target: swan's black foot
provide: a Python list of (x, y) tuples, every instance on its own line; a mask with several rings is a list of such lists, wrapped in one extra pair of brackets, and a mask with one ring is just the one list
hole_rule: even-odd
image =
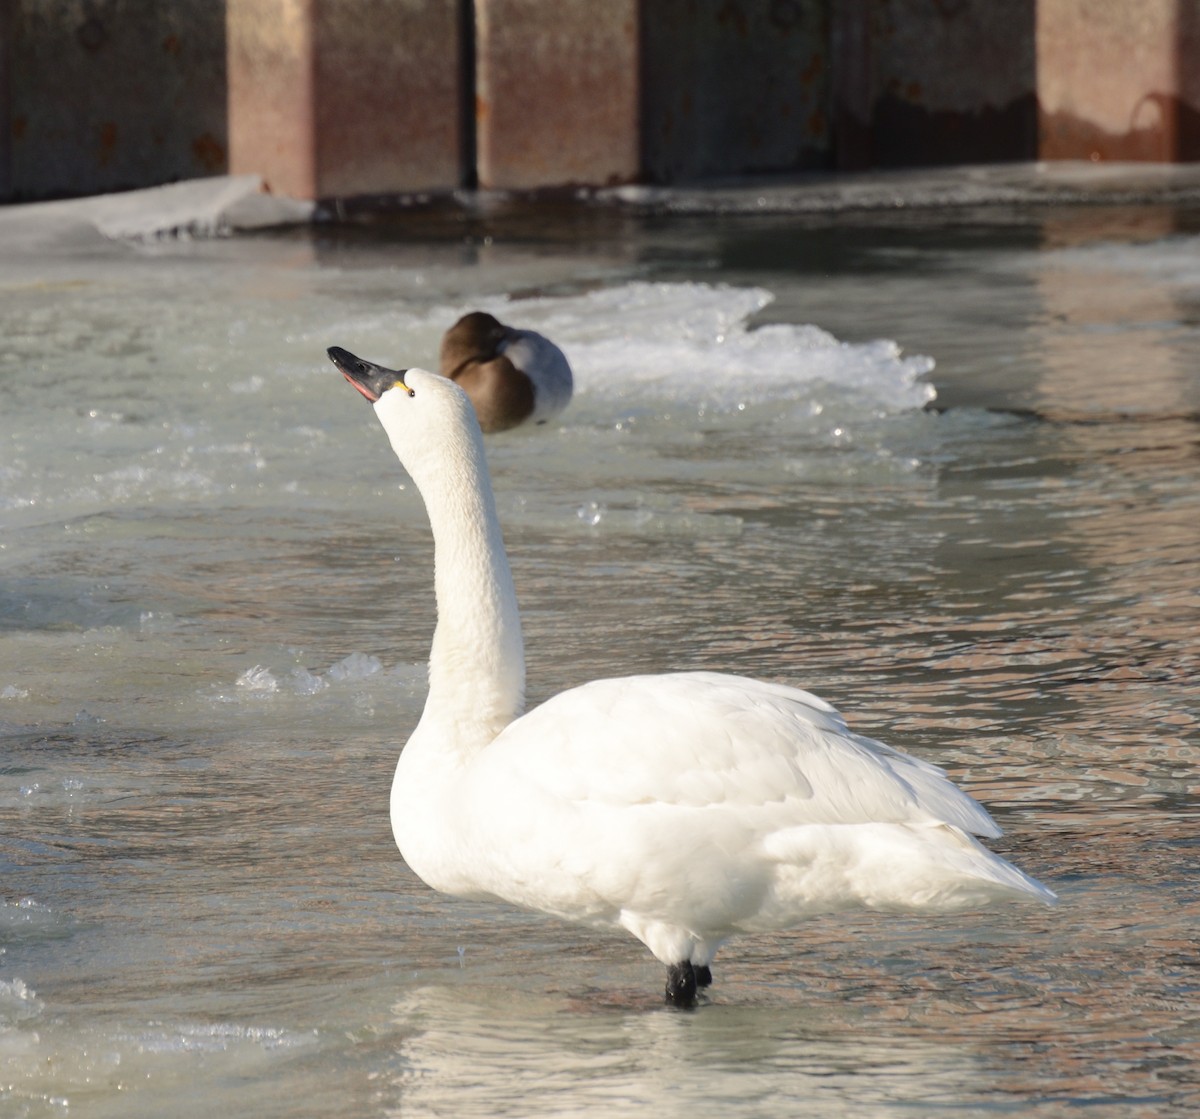
[(693, 966), (693, 970), (697, 987), (703, 988), (711, 986), (713, 979), (710, 967), (706, 965)]
[(668, 975), (665, 992), (665, 999), (668, 1004), (679, 1007), (690, 1007), (695, 1006), (697, 986), (697, 975), (690, 961), (668, 966)]

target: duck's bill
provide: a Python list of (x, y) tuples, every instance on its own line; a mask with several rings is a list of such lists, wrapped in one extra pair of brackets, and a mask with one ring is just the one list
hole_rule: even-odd
[(404, 370), (394, 370), (367, 361), (340, 347), (330, 347), (327, 351), (329, 358), (350, 384), (369, 401), (373, 403), (381, 397), (383, 393), (398, 383), (402, 383)]

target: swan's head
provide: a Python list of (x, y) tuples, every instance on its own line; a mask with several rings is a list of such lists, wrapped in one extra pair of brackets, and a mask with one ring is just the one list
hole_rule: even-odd
[(482, 445), (478, 421), (473, 407), (463, 390), (446, 377), (421, 369), (395, 370), (369, 362), (339, 347), (330, 347), (327, 355), (349, 383), (373, 405), (395, 452), (408, 472), (421, 488), (426, 465), (442, 464), (459, 454), (474, 458)]

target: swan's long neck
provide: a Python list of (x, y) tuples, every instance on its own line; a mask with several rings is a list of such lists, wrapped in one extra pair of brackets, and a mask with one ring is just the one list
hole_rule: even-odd
[(440, 749), (468, 756), (481, 749), (524, 710), (524, 656), (517, 599), (501, 533), (481, 439), (477, 435), (457, 443), (437, 469), (416, 479), (427, 506), (435, 543), (435, 585), (438, 618), (430, 655), (429, 692), (422, 724), (436, 726)]

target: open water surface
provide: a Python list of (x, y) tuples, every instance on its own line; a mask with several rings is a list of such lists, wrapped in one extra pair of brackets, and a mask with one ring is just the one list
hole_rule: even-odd
[[(1200, 677), (1200, 219), (1158, 207), (816, 217), (640, 218), (605, 209), (411, 218), (392, 224), (210, 241), (110, 244), (74, 237), (0, 259), (0, 1111), (5, 1117), (567, 1115), (805, 1116), (1188, 1115), (1200, 1111)], [(996, 847), (1061, 894), (1061, 905), (930, 919), (840, 916), (725, 947), (709, 1001), (690, 1014), (661, 1006), (662, 970), (639, 945), (519, 912), (434, 896), (408, 873), (390, 839), (386, 796), (397, 753), (420, 713), (433, 616), (431, 547), (424, 513), (371, 412), (324, 358), (331, 343), (397, 366), (432, 363), (441, 329), (475, 306), (559, 340), (577, 370), (578, 396), (559, 424), (491, 439), (489, 453), (525, 621), (531, 701), (602, 674), (685, 668), (723, 669), (801, 685), (837, 703), (854, 727), (944, 765), (1007, 829)]]

